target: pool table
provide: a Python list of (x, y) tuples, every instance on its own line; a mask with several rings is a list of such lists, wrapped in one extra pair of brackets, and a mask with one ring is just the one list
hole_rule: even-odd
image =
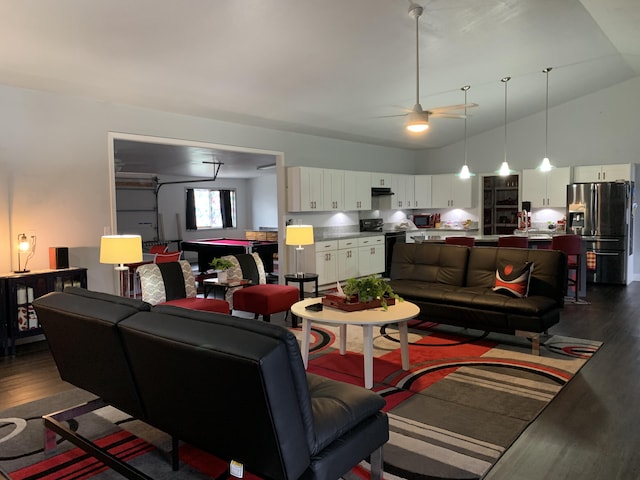
[(266, 273), (273, 272), (274, 261), (273, 260), (273, 254), (278, 252), (278, 243), (273, 241), (262, 241), (241, 239), (219, 238), (213, 238), (209, 239), (201, 239), (186, 241), (182, 241), (181, 247), (183, 251), (193, 251), (198, 253), (198, 266), (200, 272), (205, 272), (211, 268), (209, 265), (212, 259), (216, 257), (241, 253), (251, 253), (256, 252), (262, 260)]

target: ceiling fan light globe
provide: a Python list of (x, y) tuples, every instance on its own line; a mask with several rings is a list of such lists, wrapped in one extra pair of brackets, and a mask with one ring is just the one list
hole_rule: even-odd
[(409, 132), (414, 133), (420, 133), (424, 132), (429, 129), (429, 127), (428, 123), (424, 122), (419, 122), (415, 123), (407, 123), (406, 128)]
[(406, 122), (405, 127), (409, 132), (416, 133), (421, 133), (429, 129), (428, 113), (421, 111), (418, 111), (415, 106), (413, 112), (408, 113)]
[(545, 157), (546, 158), (543, 158), (542, 162), (539, 168), (541, 172), (547, 172), (551, 171), (552, 167), (549, 158)]

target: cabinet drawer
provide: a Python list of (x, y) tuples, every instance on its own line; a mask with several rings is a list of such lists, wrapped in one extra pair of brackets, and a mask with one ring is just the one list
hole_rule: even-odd
[(358, 238), (352, 238), (348, 239), (344, 239), (338, 240), (338, 249), (343, 249), (356, 248), (358, 245)]
[(337, 250), (338, 246), (338, 242), (334, 240), (335, 241), (330, 241), (316, 242), (315, 245), (315, 251), (317, 252), (321, 252), (333, 250)]
[(373, 246), (384, 245), (385, 241), (385, 237), (383, 236), (373, 236), (371, 237), (362, 237), (358, 239), (358, 245), (359, 247), (368, 246)]

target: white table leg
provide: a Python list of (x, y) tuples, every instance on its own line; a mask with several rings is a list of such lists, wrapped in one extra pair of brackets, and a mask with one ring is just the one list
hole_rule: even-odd
[(339, 333), (340, 337), (339, 342), (340, 354), (345, 356), (346, 350), (347, 327), (347, 325), (346, 324), (341, 324), (339, 327)]
[(308, 366), (309, 351), (310, 343), (311, 321), (309, 319), (302, 317), (302, 346), (301, 351), (303, 363), (306, 370)]
[(408, 321), (400, 322), (399, 321), (398, 326), (400, 338), (401, 353), (402, 367), (405, 371), (409, 370), (410, 364), (409, 358), (408, 343)]
[(373, 325), (363, 325), (363, 337), (364, 359), (364, 372), (365, 388), (371, 389), (373, 385)]

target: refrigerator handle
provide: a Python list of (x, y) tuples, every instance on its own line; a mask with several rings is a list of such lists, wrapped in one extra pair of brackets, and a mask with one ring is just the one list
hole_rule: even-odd
[(597, 215), (598, 213), (598, 201), (599, 203), (598, 184), (591, 184), (591, 193), (590, 212), (589, 212), (591, 219), (592, 230), (590, 231), (590, 235), (597, 235), (599, 230), (598, 219)]

